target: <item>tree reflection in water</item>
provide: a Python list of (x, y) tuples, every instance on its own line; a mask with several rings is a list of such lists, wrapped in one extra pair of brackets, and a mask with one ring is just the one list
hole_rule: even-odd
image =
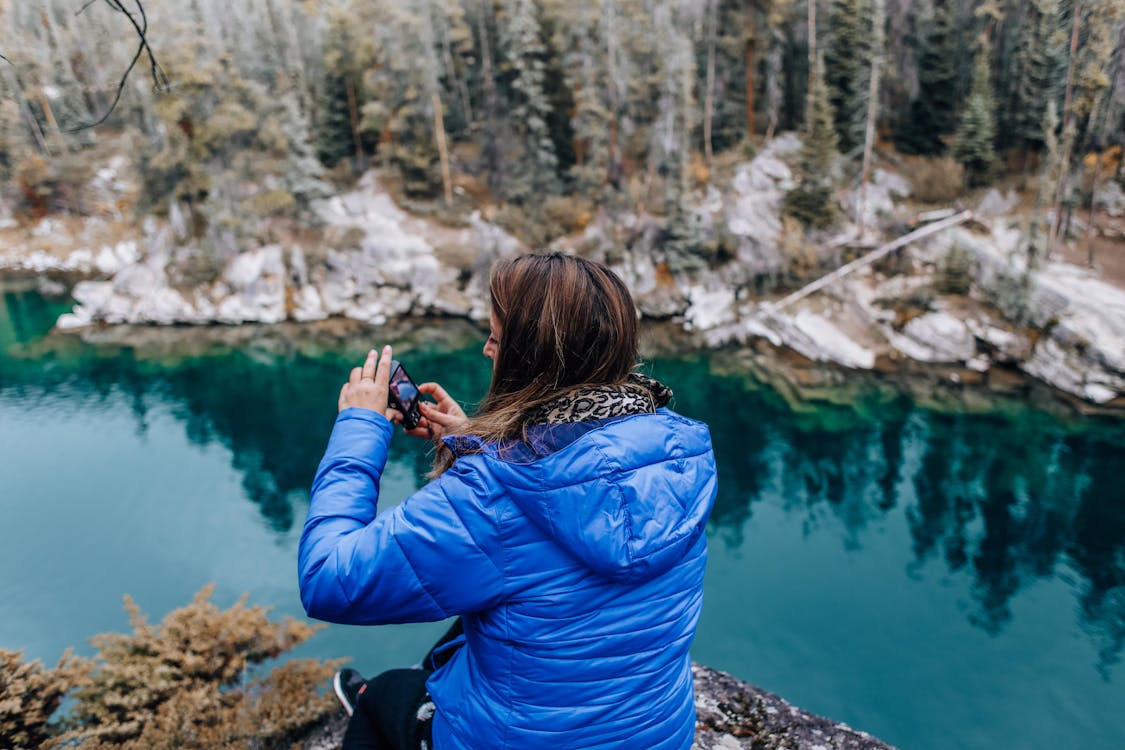
[[(1012, 599), (1031, 583), (1046, 577), (1068, 577), (1077, 591), (1080, 625), (1098, 644), (1103, 677), (1119, 659), (1125, 640), (1125, 486), (1118, 475), (1125, 462), (1125, 421), (1089, 418), (1064, 422), (1044, 413), (1015, 407), (990, 415), (951, 415), (922, 410), (902, 397), (841, 405), (787, 403), (776, 391), (746, 379), (712, 374), (706, 359), (655, 361), (649, 369), (676, 390), (674, 407), (711, 425), (720, 475), (720, 490), (710, 526), (723, 543), (738, 547), (748, 532), (755, 504), (768, 496), (784, 498), (787, 512), (800, 515), (808, 534), (817, 533), (827, 513), (839, 519), (850, 547), (860, 549), (867, 526), (901, 508), (908, 524), (913, 573), (934, 559), (973, 579), (971, 622), (994, 635), (1012, 620)], [(35, 408), (49, 399), (105, 404), (112, 393), (126, 394), (140, 431), (151, 407), (169, 408), (198, 446), (219, 442), (229, 450), (246, 493), (274, 531), (287, 533), (301, 516), (309, 485), (331, 427), (338, 387), (354, 362), (342, 353), (306, 352), (281, 339), (248, 349), (221, 349), (163, 360), (147, 358), (128, 347), (90, 347), (70, 338), (39, 340), (53, 311), (34, 295), (8, 294), (0, 310), (0, 396), (8, 406)], [(478, 399), (488, 386), (489, 371), (477, 344), (460, 348), (421, 346), (409, 353), (410, 370), (422, 379), (437, 379), (462, 398)], [(391, 462), (422, 480), (431, 460), (426, 443), (398, 438)], [(356, 343), (351, 354), (361, 356), (365, 343)]]

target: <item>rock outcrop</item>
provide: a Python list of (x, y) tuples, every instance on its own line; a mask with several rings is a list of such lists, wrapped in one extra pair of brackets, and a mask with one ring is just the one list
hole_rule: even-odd
[[(814, 715), (795, 707), (773, 694), (743, 682), (727, 674), (699, 664), (693, 664), (697, 724), (693, 750), (893, 750), (889, 745), (865, 733), (838, 722)], [(335, 750), (339, 747), (348, 721), (342, 713), (326, 724), (304, 743), (302, 750)]]
[[(1125, 292), (1077, 266), (1053, 261), (1030, 269), (1018, 220), (1011, 216), (1017, 196), (991, 191), (980, 200), (975, 224), (953, 228), (904, 249), (893, 266), (865, 269), (778, 313), (760, 294), (797, 263), (813, 269), (839, 265), (844, 246), (855, 241), (856, 227), (848, 223), (811, 243), (780, 213), (784, 195), (795, 183), (789, 164), (801, 143), (788, 133), (771, 141), (755, 158), (738, 165), (725, 189), (709, 186), (688, 200), (681, 226), (645, 213), (600, 213), (583, 232), (557, 240), (551, 247), (603, 260), (627, 281), (645, 318), (673, 322), (709, 346), (746, 345), (762, 341), (797, 352), (808, 360), (863, 372), (905, 366), (931, 367), (939, 377), (987, 383), (1018, 370), (1089, 404), (1125, 406)], [(148, 218), (136, 238), (107, 240), (113, 233), (95, 231), (97, 223), (45, 218), (28, 233), (25, 247), (0, 256), (0, 270), (83, 277), (73, 288), (75, 310), (59, 319), (58, 328), (71, 329), (103, 324), (184, 325), (307, 322), (341, 318), (379, 325), (403, 316), (442, 315), (481, 321), (485, 317), (487, 270), (494, 259), (525, 250), (515, 238), (475, 213), (457, 228), (404, 212), (381, 185), (377, 171), (367, 173), (353, 190), (315, 203), (316, 239), (290, 239), (210, 257), (184, 239), (183, 219), (173, 210), (165, 223)], [(876, 169), (865, 202), (869, 222), (903, 222), (910, 185), (900, 174)], [(859, 203), (854, 190), (844, 190), (840, 202), (844, 215), (852, 215)], [(42, 249), (57, 235), (72, 239), (68, 251)], [(947, 288), (958, 272), (963, 288)], [(1111, 190), (1102, 203), (1116, 206)]]
[(362, 178), (355, 190), (317, 202), (312, 208), (326, 228), (327, 247), (273, 244), (246, 249), (227, 259), (217, 277), (185, 289), (171, 278), (170, 268), (197, 260), (201, 251), (190, 246), (174, 247), (174, 231), (166, 226), (146, 235), (146, 253), (137, 255), (135, 241), (94, 253), (81, 249), (64, 256), (36, 252), (0, 263), (16, 270), (73, 272), (109, 276), (109, 280), (83, 280), (74, 285), (75, 310), (59, 319), (59, 329), (74, 329), (96, 324), (211, 324), (276, 323), (286, 320), (309, 322), (337, 316), (380, 325), (392, 317), (435, 314), (482, 319), (486, 316), (485, 273), (495, 258), (517, 253), (523, 248), (515, 238), (474, 214), (463, 228), (451, 228), (409, 215), (398, 207), (380, 184), (374, 171)]
[[(763, 304), (745, 306), (736, 318), (705, 332), (710, 344), (747, 343), (759, 337), (794, 350), (809, 359), (852, 369), (871, 370), (895, 361), (937, 366), (954, 378), (959, 370), (986, 375), (995, 367), (1015, 368), (1083, 401), (1099, 405), (1125, 405), (1125, 291), (1103, 281), (1088, 269), (1056, 261), (1028, 269), (1019, 232), (1002, 221), (973, 229), (956, 227), (904, 251), (903, 263), (912, 266), (908, 273), (885, 275), (869, 268), (808, 299), (776, 313)], [(970, 267), (964, 291), (941, 292), (946, 261), (956, 251)]]

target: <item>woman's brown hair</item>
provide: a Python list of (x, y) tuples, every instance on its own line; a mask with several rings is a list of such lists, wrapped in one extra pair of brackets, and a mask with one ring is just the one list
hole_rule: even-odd
[[(556, 253), (524, 255), (494, 263), (490, 278), (490, 302), (501, 328), (490, 390), (462, 434), (479, 436), (486, 444), (516, 438), (525, 438), (529, 415), (541, 405), (582, 386), (624, 383), (637, 364), (637, 314), (631, 294), (621, 279), (606, 266), (580, 257)], [(439, 445), (433, 473), (439, 474), (451, 465), (454, 458), (446, 446)]]

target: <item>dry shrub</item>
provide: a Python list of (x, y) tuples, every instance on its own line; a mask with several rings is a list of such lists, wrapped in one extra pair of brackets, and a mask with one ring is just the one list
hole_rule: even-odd
[(704, 188), (710, 184), (711, 174), (711, 169), (703, 155), (698, 153), (693, 153), (691, 159), (689, 170), (689, 178), (693, 186), (697, 188)]
[(89, 152), (77, 151), (54, 155), (46, 159), (38, 155), (31, 155), (16, 162), (13, 167), (13, 183), (18, 189), (16, 208), (35, 218), (40, 218), (52, 212), (63, 212), (88, 216), (99, 201), (99, 197), (89, 184), (95, 173), (94, 167)]
[(582, 229), (592, 220), (592, 212), (587, 202), (573, 196), (549, 196), (541, 202), (521, 205), (505, 204), (498, 209), (495, 215), (495, 222), (533, 248), (545, 247), (554, 240)]
[(782, 232), (780, 246), (784, 266), (783, 273), (791, 280), (800, 281), (809, 277), (819, 270), (820, 265), (815, 246), (810, 243), (806, 237), (803, 226), (799, 220), (789, 215), (782, 215)]
[(592, 209), (588, 201), (577, 195), (568, 196), (549, 196), (543, 201), (540, 210), (544, 223), (549, 227), (549, 231), (557, 236), (569, 234), (586, 229), (593, 217)]
[(909, 167), (914, 194), (919, 200), (930, 203), (949, 203), (964, 193), (964, 168), (960, 163), (948, 157), (921, 158), (911, 159)]
[(336, 710), (334, 699), (320, 689), (338, 666), (338, 662), (290, 661), (261, 678), (249, 679), (247, 669), (292, 649), (310, 637), (319, 627), (288, 618), (270, 622), (265, 608), (246, 605), (245, 596), (229, 609), (221, 610), (210, 601), (213, 585), (201, 590), (188, 606), (170, 612), (158, 626), (150, 625), (135, 603), (125, 598), (133, 633), (96, 635), (91, 642), (99, 650), (91, 676), (71, 694), (75, 702), (69, 717), (70, 730), (48, 742), (47, 747), (118, 748), (208, 748), (250, 743), (259, 748), (287, 748)]
[(22, 653), (0, 649), (0, 744), (17, 750), (40, 747), (52, 734), (54, 728), (49, 719), (60, 704), (64, 695), (86, 678), (91, 666), (89, 662), (72, 657), (69, 649), (54, 669), (45, 669), (39, 661), (24, 662)]
[(287, 216), (292, 215), (297, 207), (297, 200), (290, 192), (284, 189), (269, 189), (256, 194), (249, 200), (249, 209), (257, 216)]

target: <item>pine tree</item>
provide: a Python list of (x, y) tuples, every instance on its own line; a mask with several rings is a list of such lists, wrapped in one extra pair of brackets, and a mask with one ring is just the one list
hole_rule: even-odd
[(835, 113), (835, 125), (841, 150), (847, 153), (862, 144), (865, 125), (869, 47), (870, 9), (867, 0), (832, 0), (829, 15), (829, 36), (825, 46), (824, 59), (830, 101)]
[(318, 117), (314, 131), (316, 153), (321, 162), (327, 166), (332, 167), (342, 160), (353, 155), (353, 139), (346, 76), (337, 72), (326, 69), (320, 88), (318, 99)]
[(532, 0), (509, 0), (504, 35), (507, 57), (514, 70), (510, 119), (519, 136), (522, 151), (520, 163), (513, 172), (506, 186), (509, 198), (515, 202), (525, 202), (536, 196), (556, 191), (558, 187), (557, 170), (558, 162), (548, 123), (551, 115), (551, 107), (545, 89), (545, 48), (540, 38), (540, 24), (536, 3)]
[(695, 70), (692, 40), (683, 30), (683, 19), (678, 15), (673, 2), (664, 2), (656, 6), (654, 17), (656, 48), (661, 51), (656, 72), (658, 85), (657, 115), (652, 128), (649, 155), (651, 168), (664, 180), (664, 210), (667, 215), (678, 221), (688, 185), (688, 172), (690, 161), (694, 106), (693, 89)]
[(838, 142), (835, 127), (835, 114), (828, 96), (824, 73), (824, 59), (822, 55), (817, 59), (814, 89), (807, 115), (799, 166), (799, 184), (785, 197), (784, 208), (787, 213), (812, 226), (823, 227), (828, 225), (834, 220), (836, 213), (833, 205), (832, 168), (838, 155)]
[(1063, 46), (1059, 26), (1058, 0), (1034, 0), (1023, 23), (1017, 48), (1014, 55), (1017, 74), (1010, 105), (1006, 108), (1007, 114), (1002, 124), (1006, 142), (1012, 142), (1027, 149), (1038, 151), (1044, 147), (1042, 111), (1046, 100), (1057, 96), (1062, 70)]
[(974, 72), (973, 86), (964, 108), (952, 150), (953, 157), (965, 166), (968, 183), (972, 186), (987, 184), (991, 180), (995, 159), (995, 103), (989, 69), (989, 45), (985, 43), (977, 56)]
[(349, 19), (345, 13), (339, 12), (332, 17), (328, 27), (326, 44), (323, 56), (323, 74), (318, 90), (317, 105), (318, 115), (314, 130), (314, 141), (317, 155), (323, 164), (330, 167), (334, 166), (343, 159), (355, 156), (355, 121), (362, 105), (356, 72), (353, 68), (354, 54), (348, 29)]
[(287, 142), (286, 188), (296, 199), (301, 206), (307, 206), (310, 202), (327, 197), (332, 190), (323, 180), (323, 169), (309, 137), (312, 130), (300, 107), (298, 93), (290, 91), (283, 93), (278, 102), (280, 110), (279, 115), (280, 129)]
[(945, 137), (953, 133), (955, 126), (955, 107), (956, 75), (954, 61), (954, 39), (951, 0), (934, 0), (934, 16), (930, 21), (930, 29), (918, 60), (919, 92), (910, 106), (908, 119), (901, 125), (896, 134), (898, 148), (907, 153), (929, 155), (942, 154), (945, 149)]
[(591, 195), (599, 195), (611, 178), (611, 138), (615, 125), (609, 91), (608, 52), (610, 46), (604, 38), (601, 14), (612, 13), (615, 9), (613, 2), (606, 2), (599, 13), (592, 7), (572, 6), (574, 15), (567, 26), (566, 46), (571, 49), (570, 62), (566, 69), (566, 86), (573, 94), (575, 101), (572, 122), (575, 140), (575, 163), (570, 172), (577, 189)]

